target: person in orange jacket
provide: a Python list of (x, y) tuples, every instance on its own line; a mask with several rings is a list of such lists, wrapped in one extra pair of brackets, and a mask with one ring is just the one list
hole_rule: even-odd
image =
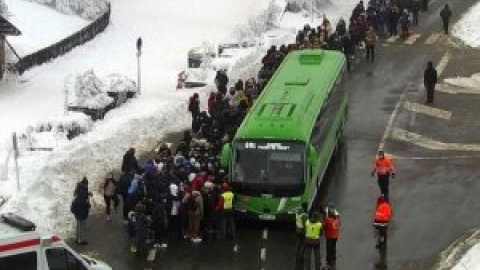
[(371, 173), (372, 178), (376, 173), (379, 188), (381, 193), (388, 202), (389, 199), (389, 182), (390, 176), (395, 179), (395, 171), (392, 158), (385, 156), (384, 151), (380, 150), (377, 157), (374, 162), (374, 167)]
[(377, 198), (377, 202), (374, 216), (373, 225), (378, 232), (379, 237), (378, 238), (376, 248), (382, 248), (386, 247), (387, 241), (387, 231), (388, 227), (392, 214), (392, 210), (390, 205), (383, 195), (381, 195)]
[(324, 219), (324, 230), (326, 242), (326, 257), (327, 269), (334, 269), (336, 260), (336, 246), (339, 235), (340, 227), (340, 219), (338, 211), (334, 208), (333, 204), (329, 203), (328, 207), (326, 209), (326, 216)]

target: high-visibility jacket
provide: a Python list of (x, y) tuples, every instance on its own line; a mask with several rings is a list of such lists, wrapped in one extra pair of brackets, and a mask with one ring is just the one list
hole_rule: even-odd
[(390, 206), (388, 202), (380, 202), (377, 206), (375, 213), (374, 219), (374, 223), (382, 223), (386, 225), (390, 220), (392, 215), (392, 211)]
[(223, 201), (224, 202), (223, 207), (224, 210), (228, 210), (232, 209), (233, 205), (234, 194), (230, 191), (225, 191), (227, 192), (222, 193)]
[(307, 220), (305, 226), (305, 235), (306, 239), (315, 240), (321, 239), (320, 238), (320, 236), (322, 227), (322, 223), (319, 221), (318, 221), (314, 223), (309, 220)]
[(324, 223), (325, 231), (325, 238), (330, 239), (338, 239), (339, 235), (340, 226), (340, 222), (338, 218), (329, 216), (325, 219)]
[(296, 216), (296, 227), (298, 231), (300, 231), (304, 229), (306, 220), (307, 218), (307, 214), (303, 212), (297, 212), (295, 218)]
[(374, 172), (375, 172), (379, 175), (394, 174), (395, 172), (393, 164), (393, 160), (389, 157), (385, 156), (382, 158), (378, 157), (375, 159), (374, 166)]

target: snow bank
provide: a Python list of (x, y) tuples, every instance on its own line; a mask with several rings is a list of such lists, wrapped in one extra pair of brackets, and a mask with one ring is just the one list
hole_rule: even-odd
[(249, 20), (247, 24), (239, 25), (234, 31), (230, 39), (234, 39), (240, 44), (256, 44), (258, 43), (257, 39), (263, 35), (266, 31), (270, 30), (279, 25), (280, 20), (285, 10), (287, 3), (285, 0), (272, 0), (269, 4), (266, 10), (262, 12), (257, 16)]
[[(121, 158), (129, 145), (134, 145), (139, 152), (151, 150), (162, 136), (170, 132), (189, 128), (191, 121), (184, 101), (189, 93), (178, 93), (176, 98), (148, 100), (135, 99), (128, 102), (122, 107), (113, 111), (106, 116), (105, 120), (96, 124), (91, 132), (72, 140), (53, 152), (45, 153), (32, 153), (18, 159), (21, 165), (22, 191), (13, 196), (5, 206), (2, 212), (15, 212), (35, 222), (40, 230), (55, 231), (65, 235), (72, 231), (73, 217), (69, 211), (74, 188), (83, 175), (87, 176), (89, 180), (89, 187), (95, 194), (92, 200), (94, 206), (101, 204), (103, 199), (98, 192), (100, 184), (107, 172), (119, 167), (121, 163)], [(48, 163), (41, 162), (48, 159)], [(137, 112), (132, 115), (132, 111)]]
[(92, 20), (98, 17), (102, 14), (107, 10), (107, 0), (28, 0), (34, 2), (35, 2), (49, 6), (61, 12), (69, 15), (74, 14), (88, 20)]
[(466, 14), (453, 26), (452, 33), (453, 35), (461, 40), (466, 44), (472, 47), (480, 47), (480, 2), (478, 2), (468, 10)]
[(463, 88), (478, 89), (480, 89), (480, 73), (475, 73), (477, 74), (474, 74), (469, 77), (445, 78), (444, 81), (445, 83), (451, 86)]

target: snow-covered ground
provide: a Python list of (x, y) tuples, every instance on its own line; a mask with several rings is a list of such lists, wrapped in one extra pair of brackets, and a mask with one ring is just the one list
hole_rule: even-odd
[(472, 47), (480, 47), (480, 2), (471, 7), (469, 11), (453, 26), (453, 30), (452, 32), (454, 36), (460, 39), (468, 45)]
[(37, 51), (42, 48), (46, 47), (55, 43), (72, 34), (87, 25), (90, 22), (75, 16), (70, 16), (63, 14), (48, 7), (31, 2), (20, 0), (4, 0), (8, 8), (8, 13), (12, 15), (7, 19), (22, 32), (22, 36), (16, 36), (8, 37), (9, 41), (21, 57)]

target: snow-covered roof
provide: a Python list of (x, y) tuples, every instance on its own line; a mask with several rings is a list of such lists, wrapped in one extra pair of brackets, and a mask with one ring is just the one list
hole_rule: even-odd
[(3, 35), (17, 36), (21, 35), (21, 31), (11, 23), (2, 16), (0, 16), (0, 34)]

